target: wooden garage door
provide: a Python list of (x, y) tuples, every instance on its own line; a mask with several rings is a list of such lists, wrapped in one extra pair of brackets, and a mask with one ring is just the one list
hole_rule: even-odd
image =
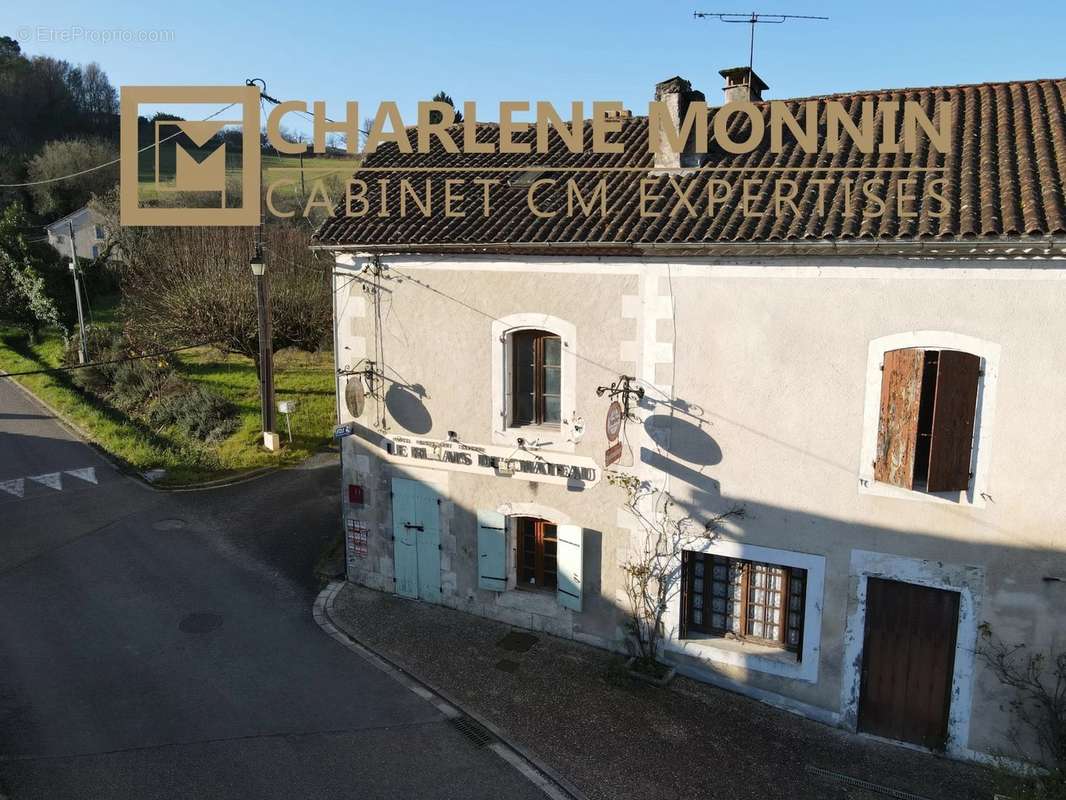
[(871, 577), (868, 581), (858, 729), (866, 732), (939, 750), (945, 746), (959, 609), (959, 593)]

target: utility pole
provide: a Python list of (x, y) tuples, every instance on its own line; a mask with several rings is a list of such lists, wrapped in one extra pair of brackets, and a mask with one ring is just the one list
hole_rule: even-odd
[(272, 334), (272, 324), (269, 285), (266, 274), (266, 265), (263, 255), (261, 228), (256, 243), (256, 251), (251, 263), (255, 283), (257, 306), (259, 349), (259, 369), (263, 442), (265, 448), (272, 451), (280, 448), (280, 438), (275, 430), (275, 421)]
[[(259, 352), (259, 370), (263, 443), (266, 450), (275, 451), (281, 448), (280, 438), (275, 430), (276, 420), (274, 401), (273, 354), (272, 345), (272, 318), (269, 285), (266, 272), (263, 231), (265, 222), (264, 216), (262, 156), (260, 158), (260, 221), (256, 232), (255, 251), (250, 263), (255, 283), (257, 307)], [(261, 96), (267, 99), (265, 82), (261, 79), (248, 79), (246, 85), (262, 84)], [(256, 130), (257, 145), (262, 151), (262, 143)]]
[(72, 221), (68, 219), (68, 227), (70, 238), (71, 259), (70, 268), (72, 273), (78, 320), (80, 341), (79, 356), (79, 363), (84, 364), (88, 362), (87, 343), (86, 332), (84, 322), (78, 273), (76, 247), (75, 234)]

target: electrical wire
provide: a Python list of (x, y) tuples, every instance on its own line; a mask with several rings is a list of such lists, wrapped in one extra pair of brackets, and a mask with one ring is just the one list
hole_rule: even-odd
[(131, 357), (107, 360), (67, 366), (15, 372), (0, 372), (0, 378), (9, 378), (29, 375), (59, 373), (94, 367), (146, 359), (211, 345), (217, 343), (214, 340)]
[[(418, 286), (459, 305), (492, 321), (502, 324), (507, 324), (502, 320), (489, 313), (445, 292), (391, 266), (386, 266), (387, 270), (400, 276)], [(597, 367), (612, 375), (619, 375), (619, 367), (609, 366), (590, 358), (571, 351), (572, 355), (577, 359)]]
[[(76, 177), (120, 163), (122, 159), (120, 158), (63, 176), (24, 183), (0, 184), (0, 188), (23, 188), (54, 183)], [(136, 151), (138, 155), (180, 135), (184, 132), (180, 130), (175, 133)], [(231, 103), (200, 121), (209, 121), (238, 103)]]

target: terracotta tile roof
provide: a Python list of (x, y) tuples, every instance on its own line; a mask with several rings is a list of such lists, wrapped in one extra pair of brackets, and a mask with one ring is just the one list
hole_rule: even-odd
[[(786, 242), (931, 242), (1060, 236), (1066, 233), (1066, 78), (972, 85), (864, 92), (784, 101), (802, 122), (804, 99), (839, 99), (857, 121), (862, 100), (917, 100), (932, 120), (938, 103), (949, 99), (954, 102), (953, 152), (939, 154), (920, 136), (918, 153), (862, 154), (845, 135), (839, 152), (807, 154), (787, 136), (781, 153), (770, 152), (768, 126), (763, 147), (745, 155), (729, 155), (713, 144), (707, 165), (695, 175), (658, 175), (655, 193), (667, 196), (660, 217), (639, 216), (639, 181), (653, 169), (654, 157), (648, 151), (646, 117), (627, 118), (615, 140), (624, 143), (623, 154), (570, 153), (553, 131), (550, 154), (401, 154), (391, 143), (365, 159), (364, 167), (393, 169), (359, 173), (371, 186), (368, 196), (376, 202), (379, 178), (389, 178), (389, 219), (372, 215), (345, 219), (343, 206), (316, 233), (317, 244), (427, 252), (459, 248), (482, 251), (552, 245), (554, 250), (623, 252), (664, 245), (686, 246)], [(744, 216), (741, 203), (742, 179), (768, 176), (796, 180), (798, 214), (783, 206), (781, 215)], [(876, 174), (887, 182), (879, 191), (890, 201), (880, 219), (846, 214), (844, 177), (854, 179), (856, 187)], [(606, 179), (610, 210), (607, 215), (566, 215), (566, 180), (573, 177), (588, 198), (601, 177)], [(544, 211), (562, 210), (550, 220), (534, 216), (526, 205), (526, 189), (507, 185), (537, 165), (553, 168), (540, 177), (559, 177), (558, 188), (537, 193)], [(431, 178), (433, 207), (427, 219), (407, 199), (408, 216), (399, 218), (398, 179), (403, 176), (420, 188)], [(448, 177), (466, 179), (461, 219), (443, 216), (444, 179)], [(733, 192), (713, 216), (707, 213), (707, 183), (714, 178), (731, 180)], [(948, 179), (944, 193), (951, 211), (944, 219), (931, 215), (937, 207), (923, 189), (938, 174)], [(894, 199), (899, 180), (913, 179), (915, 217), (899, 217)], [(690, 196), (698, 214), (669, 214), (677, 195), (671, 188), (671, 177), (685, 188), (694, 181)], [(482, 187), (471, 182), (475, 178), (496, 179), (490, 216), (482, 216)], [(730, 121), (733, 140), (746, 139), (747, 120), (738, 114)], [(772, 180), (765, 180), (754, 209), (772, 206)], [(479, 140), (498, 141), (497, 125), (479, 125)], [(817, 178), (828, 178), (821, 215), (817, 211)], [(535, 142), (533, 128), (515, 140)], [(882, 118), (878, 112), (876, 141), (880, 141)], [(873, 168), (895, 167), (898, 171), (875, 173)], [(419, 167), (443, 168), (438, 172), (418, 172)], [(943, 173), (924, 172), (921, 168), (942, 167)], [(760, 104), (767, 117), (769, 104)]]

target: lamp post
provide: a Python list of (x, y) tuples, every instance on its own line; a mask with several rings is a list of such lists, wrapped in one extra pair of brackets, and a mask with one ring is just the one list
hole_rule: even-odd
[(263, 443), (266, 449), (274, 451), (280, 448), (280, 437), (275, 431), (274, 387), (273, 376), (272, 329), (270, 306), (269, 287), (266, 275), (266, 265), (263, 255), (261, 244), (257, 242), (255, 253), (250, 263), (255, 282), (258, 314), (259, 366)]

